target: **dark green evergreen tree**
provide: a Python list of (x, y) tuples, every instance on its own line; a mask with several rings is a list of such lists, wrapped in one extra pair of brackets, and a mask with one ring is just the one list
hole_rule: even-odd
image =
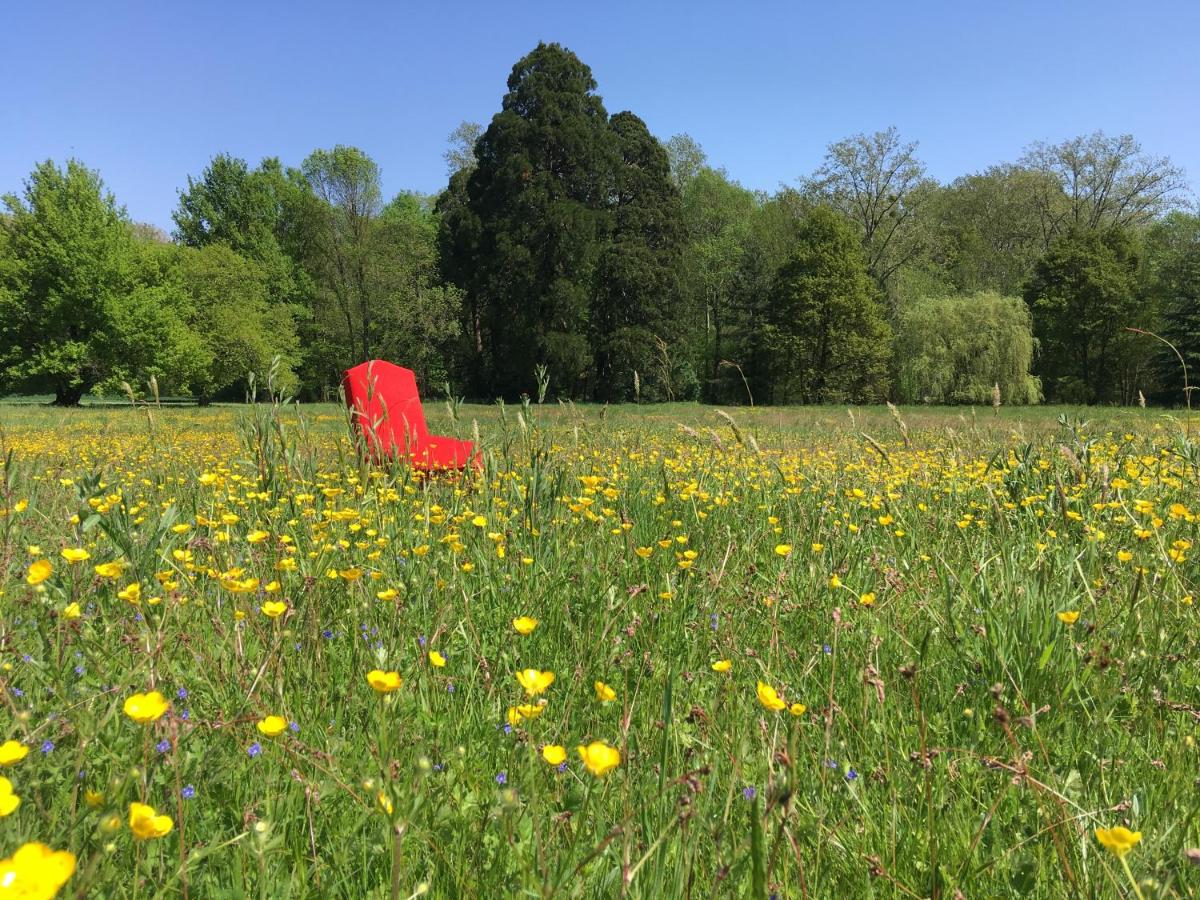
[(588, 320), (594, 297), (596, 270), (607, 236), (616, 149), (607, 116), (590, 69), (568, 50), (556, 44), (541, 44), (513, 67), (501, 108), (476, 144), (477, 165), (467, 181), (468, 202), (479, 227), (468, 248), (453, 248), (470, 256), (450, 263), (451, 270), (466, 273), (464, 286), (472, 297), (467, 310), (478, 309), (488, 393), (512, 396), (534, 390), (534, 366), (547, 365), (554, 391), (568, 396), (583, 393), (593, 365)]
[[(437, 198), (436, 213), (438, 218), (437, 245), (441, 279), (449, 285), (472, 289), (475, 283), (474, 270), (481, 222), (469, 202), (468, 183), (472, 169), (461, 169), (451, 174), (448, 186)], [(452, 374), (473, 397), (487, 397), (491, 392), (489, 382), (489, 354), (485, 353), (490, 334), (485, 333), (485, 309), (484, 298), (478, 289), (462, 290), (462, 326), (452, 362)]]
[(610, 238), (600, 258), (590, 324), (595, 370), (593, 397), (607, 401), (621, 401), (633, 397), (635, 372), (643, 398), (656, 400), (675, 399), (686, 377), (679, 372), (681, 355), (672, 350), (678, 343), (678, 267), (683, 243), (680, 196), (671, 179), (667, 152), (635, 114), (625, 111), (613, 116), (610, 124), (619, 154), (613, 185)]

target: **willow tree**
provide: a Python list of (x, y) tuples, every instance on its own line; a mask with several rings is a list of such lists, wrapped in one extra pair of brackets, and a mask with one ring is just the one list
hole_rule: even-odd
[(902, 310), (896, 328), (897, 392), (902, 403), (985, 404), (992, 402), (994, 388), (999, 387), (1001, 401), (1008, 406), (1035, 403), (1040, 399), (1040, 383), (1029, 373), (1035, 349), (1029, 312), (1022, 299), (989, 292), (920, 298)]

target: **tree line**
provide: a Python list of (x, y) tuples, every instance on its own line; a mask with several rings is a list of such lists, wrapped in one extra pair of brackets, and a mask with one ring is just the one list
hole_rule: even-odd
[(280, 386), (312, 400), (333, 396), (342, 370), (366, 358), (388, 358), (414, 368), (426, 392), (447, 389), (483, 400), (537, 392), (539, 374), (554, 396), (605, 401), (990, 403), (1183, 401), (1177, 356), (1143, 331), (1165, 336), (1193, 370), (1200, 369), (1200, 217), (1188, 211), (1185, 175), (1167, 159), (1145, 155), (1134, 137), (1091, 134), (1056, 144), (1033, 143), (1019, 160), (941, 184), (927, 175), (916, 146), (891, 129), (831, 143), (818, 170), (769, 195), (740, 186), (686, 134), (660, 142), (632, 111), (608, 114), (588, 66), (559, 44), (541, 44), (514, 66), (498, 112), (486, 127), (464, 122), (450, 137), (447, 187), (435, 197), (406, 192), (385, 200), (378, 165), (360, 148), (316, 150), (295, 167), (218, 155), (180, 190), (172, 235), (132, 222), (97, 174), (78, 161), (40, 163), (0, 212), (0, 390), (53, 393), (61, 405), (154, 378), (161, 391), (209, 400), (242, 397), (248, 373), (274, 369)]

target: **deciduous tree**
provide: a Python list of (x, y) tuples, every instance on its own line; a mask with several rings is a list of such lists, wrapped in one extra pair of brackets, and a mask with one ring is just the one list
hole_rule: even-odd
[(890, 127), (886, 131), (855, 135), (829, 146), (823, 164), (805, 183), (805, 188), (847, 216), (859, 229), (867, 270), (881, 288), (885, 288), (892, 275), (919, 252), (921, 246), (915, 239), (918, 233), (913, 227), (925, 178), (925, 167), (916, 155), (917, 143), (902, 141), (896, 127)]
[(772, 355), (778, 402), (881, 402), (888, 394), (888, 366), (891, 353), (891, 333), (866, 266), (858, 234), (845, 218), (827, 208), (817, 207), (808, 212), (797, 228), (797, 244), (789, 262), (780, 270), (773, 295), (766, 344)]
[(1034, 333), (1040, 345), (1037, 368), (1048, 396), (1060, 402), (1129, 402), (1144, 384), (1154, 355), (1142, 344), (1140, 351), (1125, 328), (1152, 324), (1154, 312), (1144, 304), (1137, 283), (1138, 256), (1134, 240), (1128, 232), (1116, 227), (1104, 229), (1071, 228), (1054, 240), (1037, 266), (1024, 294), (1031, 309)]

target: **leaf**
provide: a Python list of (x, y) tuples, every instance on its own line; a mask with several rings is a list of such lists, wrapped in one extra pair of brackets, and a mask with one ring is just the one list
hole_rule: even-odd
[(751, 810), (751, 851), (752, 873), (752, 891), (751, 896), (757, 900), (763, 900), (767, 897), (765, 859), (765, 845), (759, 797), (755, 796)]
[(1040, 671), (1044, 670), (1049, 661), (1055, 646), (1056, 641), (1051, 641), (1044, 649), (1041, 654), (1038, 665), (1039, 672)]

